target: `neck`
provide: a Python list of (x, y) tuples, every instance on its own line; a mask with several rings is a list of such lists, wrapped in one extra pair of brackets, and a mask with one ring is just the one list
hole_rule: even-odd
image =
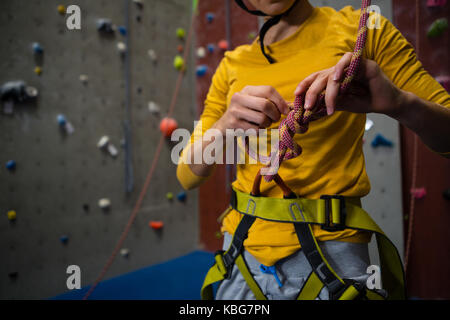
[(308, 0), (299, 0), (289, 12), (288, 14), (282, 16), (281, 21), (269, 29), (264, 39), (265, 45), (270, 45), (270, 44), (284, 39), (288, 37), (294, 33), (304, 22), (312, 13), (314, 8), (309, 2)]

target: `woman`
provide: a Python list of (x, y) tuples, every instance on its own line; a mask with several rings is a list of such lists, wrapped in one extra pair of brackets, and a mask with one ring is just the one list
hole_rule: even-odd
[[(191, 141), (196, 141), (210, 128), (217, 129), (224, 137), (227, 129), (276, 128), (289, 110), (287, 101), (293, 101), (297, 95), (305, 95), (305, 109), (312, 109), (322, 91), (326, 90), (325, 101), (328, 116), (310, 123), (308, 132), (294, 137), (303, 149), (302, 155), (283, 163), (278, 172), (288, 186), (299, 196), (315, 200), (325, 194), (357, 199), (369, 194), (370, 184), (366, 173), (362, 144), (366, 113), (375, 112), (392, 117), (415, 132), (429, 148), (446, 157), (450, 157), (450, 96), (423, 68), (412, 47), (389, 21), (381, 16), (380, 27), (368, 30), (366, 46), (363, 52), (363, 60), (357, 77), (347, 95), (338, 96), (339, 87), (350, 61), (356, 38), (360, 13), (347, 6), (339, 11), (327, 7), (315, 8), (306, 0), (247, 0), (257, 11), (271, 17), (263, 28), (259, 38), (249, 45), (244, 45), (226, 53), (214, 75), (201, 118), (202, 130), (196, 130)], [(292, 224), (257, 219), (251, 227), (244, 243), (244, 256), (251, 273), (265, 296), (270, 299), (295, 299), (311, 271)], [(312, 230), (327, 260), (338, 275), (364, 284), (367, 278), (366, 270), (369, 263), (368, 246), (372, 233), (350, 229), (331, 231), (313, 225)], [(190, 143), (185, 149), (177, 170), (178, 179), (186, 189), (197, 187), (210, 175), (215, 165), (204, 162), (194, 164), (193, 158), (196, 151)], [(234, 266), (228, 279), (221, 282), (216, 299), (254, 299), (255, 295)], [(254, 178), (262, 165), (238, 164), (234, 188), (250, 194)], [(241, 213), (231, 209), (223, 221), (224, 251), (230, 246), (230, 241), (242, 217)], [(272, 181), (261, 185), (261, 194), (266, 197), (281, 198), (284, 194)], [(325, 286), (318, 295), (318, 299), (332, 298)], [(206, 148), (212, 141), (203, 141), (195, 147)], [(240, 6), (249, 11), (243, 1), (237, 1)]]

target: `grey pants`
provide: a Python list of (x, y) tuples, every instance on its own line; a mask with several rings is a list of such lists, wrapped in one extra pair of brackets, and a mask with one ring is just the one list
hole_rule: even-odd
[[(292, 300), (296, 298), (312, 270), (302, 250), (300, 250), (295, 253), (277, 262), (275, 266), (278, 277), (282, 284), (281, 288), (272, 273), (263, 273), (260, 269), (260, 263), (248, 252), (244, 250), (244, 257), (252, 275), (268, 299), (279, 300)], [(364, 284), (365, 284), (368, 277), (367, 268), (370, 264), (369, 259), (368, 244), (364, 243), (353, 243), (337, 241), (318, 242), (322, 251), (329, 264), (341, 278), (353, 279)], [(255, 300), (255, 296), (246, 283), (235, 264), (232, 271), (231, 279), (223, 280), (218, 289), (216, 296), (216, 300)], [(224, 239), (223, 249), (227, 250), (230, 245), (232, 236), (225, 232)], [(318, 296), (318, 300), (329, 300), (328, 290), (325, 286)]]

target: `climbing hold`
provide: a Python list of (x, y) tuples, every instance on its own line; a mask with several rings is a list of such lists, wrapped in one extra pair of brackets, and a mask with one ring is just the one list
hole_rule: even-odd
[(414, 198), (419, 199), (421, 199), (425, 197), (426, 195), (426, 189), (422, 187), (423, 188), (414, 188), (410, 190), (410, 191)]
[(63, 5), (59, 5), (57, 6), (57, 10), (61, 15), (65, 15), (66, 13), (66, 7)]
[(40, 66), (36, 66), (34, 69), (35, 75), (36, 73), (39, 77), (41, 75), (43, 70), (42, 69)]
[(183, 45), (179, 44), (177, 47), (177, 51), (180, 53), (181, 53), (185, 50), (184, 49)]
[(174, 195), (173, 194), (172, 192), (168, 192), (166, 193), (166, 197), (169, 201), (173, 200)]
[(155, 114), (155, 115), (160, 113), (160, 108), (155, 102), (151, 101), (148, 104), (148, 108), (150, 112), (150, 113)]
[(109, 141), (109, 137), (105, 135), (104, 137), (103, 135), (97, 144), (97, 147), (101, 149), (106, 147), (108, 145)]
[(174, 59), (174, 63), (173, 63), (175, 68), (180, 71), (180, 70), (184, 69), (184, 60), (181, 56), (177, 55)]
[(84, 84), (86, 84), (88, 82), (89, 78), (87, 75), (83, 74), (82, 73), (79, 77), (79, 80)]
[(16, 168), (16, 162), (14, 160), (10, 160), (6, 162), (6, 168), (10, 171), (14, 171)]
[(196, 71), (196, 75), (199, 76), (204, 76), (206, 73), (208, 69), (209, 68), (205, 65), (199, 65), (198, 67), (197, 65)]
[(228, 42), (229, 41), (224, 40), (220, 40), (218, 44), (218, 46), (221, 50), (225, 51), (228, 50), (229, 45)]
[(112, 24), (111, 20), (102, 18), (100, 19), (98, 19), (96, 23), (97, 25), (97, 29), (99, 32), (106, 33), (114, 33), (114, 27)]
[(71, 123), (67, 121), (66, 117), (62, 114), (58, 114), (60, 115), (57, 115), (57, 120), (58, 124), (62, 130), (66, 133), (71, 134), (74, 132), (74, 128)]
[(211, 23), (214, 19), (215, 15), (213, 13), (209, 12), (207, 13), (206, 14), (206, 19), (208, 23)]
[(178, 201), (183, 202), (185, 201), (187, 197), (186, 192), (182, 191), (183, 192), (179, 192), (177, 195), (177, 197)]
[(129, 256), (130, 250), (126, 248), (122, 248), (120, 251), (120, 254), (125, 258), (127, 258)]
[(157, 57), (156, 52), (152, 49), (151, 49), (147, 51), (148, 55), (153, 62), (156, 62), (157, 61)]
[(120, 26), (117, 28), (120, 34), (124, 36), (128, 35), (127, 34), (127, 30), (125, 26)]
[(366, 131), (367, 131), (371, 129), (374, 124), (374, 123), (371, 119), (367, 118), (366, 117), (365, 130)]
[(110, 142), (107, 146), (107, 150), (111, 156), (115, 158), (118, 154), (118, 149), (111, 143)]
[(204, 58), (206, 55), (206, 49), (203, 47), (198, 47), (196, 53), (198, 58)]
[(450, 188), (448, 189), (443, 191), (443, 196), (446, 200), (450, 200)]
[(57, 121), (60, 126), (63, 127), (65, 126), (67, 122), (65, 116), (61, 114), (60, 113), (57, 117)]
[(256, 37), (256, 33), (254, 32), (250, 32), (248, 35), (248, 39), (251, 40), (255, 39)]
[(34, 42), (32, 45), (33, 52), (37, 55), (43, 54), (43, 50), (44, 51), (42, 47), (38, 42)]
[(215, 50), (215, 45), (213, 44), (208, 44), (207, 47), (207, 49), (209, 53), (213, 53)]
[(371, 143), (372, 147), (384, 146), (388, 147), (392, 147), (393, 145), (393, 143), (389, 140), (382, 136), (381, 134), (377, 134), (374, 139), (373, 139)]
[(164, 224), (162, 221), (150, 221), (149, 224), (150, 227), (155, 230), (159, 230), (163, 228)]
[(8, 273), (8, 277), (13, 280), (16, 280), (18, 276), (18, 272), (16, 271)]
[(215, 233), (215, 237), (218, 239), (222, 238), (222, 233), (220, 231), (216, 231)]
[(84, 211), (87, 212), (89, 212), (89, 207), (90, 209), (89, 204), (83, 204), (83, 206), (82, 206)]
[(431, 38), (435, 38), (441, 36), (448, 28), (448, 22), (447, 18), (441, 18), (434, 21), (429, 28), (427, 34), (427, 36)]
[(185, 30), (182, 28), (177, 28), (176, 32), (176, 36), (180, 39), (184, 39), (186, 31), (185, 33)]
[(111, 203), (110, 199), (106, 198), (103, 198), (98, 201), (98, 205), (101, 209), (106, 210), (110, 208), (111, 204)]
[(117, 50), (120, 52), (118, 53), (125, 54), (127, 50), (127, 48), (126, 44), (122, 42), (118, 42), (117, 45)]
[(67, 243), (69, 239), (70, 238), (66, 235), (62, 235), (60, 238), (61, 243), (63, 244), (67, 244)]
[(16, 211), (12, 210), (11, 210), (7, 212), (7, 216), (10, 221), (12, 221), (16, 220), (16, 215), (17, 217)]
[(38, 91), (36, 88), (29, 86), (28, 87), (24, 81), (10, 81), (3, 84), (0, 88), (0, 96), (1, 100), (6, 101), (10, 100), (13, 101), (21, 102), (38, 97)]
[(169, 137), (172, 135), (173, 131), (177, 129), (178, 127), (177, 121), (175, 119), (167, 117), (166, 117), (162, 119), (160, 123), (160, 130), (163, 134), (165, 137)]
[(427, 0), (427, 6), (430, 7), (442, 7), (446, 5), (447, 1), (448, 0)]

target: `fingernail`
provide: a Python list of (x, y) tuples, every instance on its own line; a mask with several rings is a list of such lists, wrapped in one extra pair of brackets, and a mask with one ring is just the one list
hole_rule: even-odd
[(338, 71), (337, 73), (336, 71), (333, 77), (333, 80), (336, 81), (339, 79), (338, 75)]

